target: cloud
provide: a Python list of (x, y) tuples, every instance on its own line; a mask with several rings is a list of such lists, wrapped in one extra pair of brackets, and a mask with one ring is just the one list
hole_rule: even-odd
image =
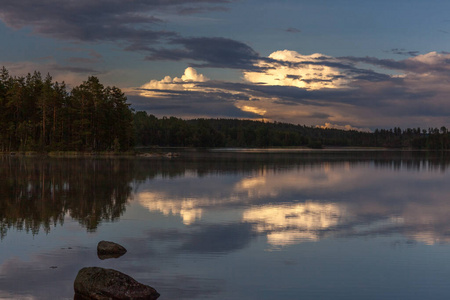
[(242, 111), (255, 113), (256, 114), (262, 116), (264, 116), (267, 112), (267, 110), (263, 109), (253, 106), (245, 105), (243, 105), (239, 107)]
[(145, 58), (148, 60), (170, 60), (174, 61), (189, 60), (201, 62), (192, 64), (192, 66), (197, 67), (232, 68), (233, 69), (253, 69), (257, 68), (255, 64), (258, 60), (262, 59), (256, 51), (244, 43), (232, 39), (216, 37), (197, 37), (195, 38), (181, 38), (172, 40), (170, 44), (181, 46), (181, 48), (169, 49), (165, 48), (159, 49), (150, 49), (151, 54)]
[(166, 38), (178, 35), (172, 31), (158, 30), (158, 26), (166, 21), (159, 16), (166, 14), (187, 14), (222, 9), (222, 5), (230, 2), (226, 0), (172, 0), (168, 1), (150, 0), (103, 0), (91, 1), (87, 0), (69, 1), (50, 0), (37, 2), (33, 0), (14, 1), (10, 0), (3, 0), (0, 9), (0, 19), (8, 26), (15, 29), (30, 28), (34, 34), (58, 39), (85, 42), (105, 42), (124, 43), (128, 49), (137, 50), (147, 49), (150, 43), (154, 43)]
[(448, 73), (450, 70), (450, 53), (442, 52), (431, 52), (421, 55), (417, 55), (413, 57), (398, 61), (391, 59), (380, 59), (373, 57), (345, 57), (339, 58), (345, 61), (350, 61), (356, 63), (364, 63), (388, 69), (404, 72), (408, 72), (421, 74), (430, 73)]
[[(327, 128), (336, 128), (364, 130), (397, 126), (404, 127), (432, 126), (437, 127), (450, 125), (447, 117), (450, 113), (450, 104), (447, 96), (450, 92), (450, 54), (434, 52), (398, 60), (367, 57), (332, 57), (320, 53), (304, 55), (294, 51), (281, 50), (273, 53), (267, 57), (258, 59), (258, 54), (252, 52), (240, 63), (233, 63), (236, 68), (242, 67), (243, 80), (239, 82), (230, 82), (214, 80), (199, 80), (185, 83), (182, 79), (168, 79), (158, 81), (150, 81), (149, 92), (158, 94), (159, 99), (154, 95), (144, 94), (151, 98), (152, 105), (164, 105), (170, 115), (185, 116), (179, 109), (178, 105), (189, 106), (192, 115), (196, 109), (206, 113), (204, 104), (221, 107), (226, 103), (228, 110), (227, 116), (244, 117), (243, 113), (252, 113), (251, 118), (273, 120), (314, 126), (328, 123)], [(223, 67), (227, 65), (226, 58), (216, 64)], [(205, 65), (212, 64), (214, 59), (210, 58)], [(170, 113), (168, 106), (177, 105)], [(247, 52), (238, 50), (234, 53)], [(254, 66), (248, 67), (251, 62)]]
[(128, 99), (136, 111), (145, 111), (158, 117), (169, 116), (174, 116), (188, 119), (197, 118), (230, 118), (249, 119), (260, 118), (258, 114), (243, 111), (233, 104), (232, 95), (226, 94), (222, 95), (219, 93), (203, 93), (199, 92), (177, 93), (171, 92), (170, 96), (158, 97), (145, 97), (134, 95), (128, 96)]
[(196, 6), (193, 6), (189, 7), (185, 7), (178, 10), (178, 13), (181, 15), (187, 15), (204, 13), (209, 12), (226, 11), (230, 10), (227, 8), (222, 6), (206, 7)]
[[(338, 88), (347, 86), (348, 80), (338, 68), (316, 63), (326, 59), (331, 61), (333, 58), (317, 53), (310, 55), (302, 55), (294, 51), (283, 50), (274, 52), (268, 56), (274, 62), (269, 62), (265, 61), (259, 62), (259, 66), (267, 70), (264, 72), (244, 72), (244, 78), (248, 81), (254, 83), (276, 86), (294, 86), (299, 88), (308, 89)], [(283, 64), (279, 62), (288, 62), (291, 64)]]
[(405, 49), (401, 48), (402, 49), (396, 48), (394, 48), (390, 50), (385, 52), (396, 54), (398, 55), (411, 56), (413, 57), (419, 55), (419, 52), (417, 51), (409, 51)]
[(290, 28), (285, 29), (286, 32), (291, 33), (301, 33), (301, 30), (293, 27), (288, 27)]
[(152, 80), (136, 89), (129, 89), (128, 92), (133, 108), (137, 110), (143, 110), (155, 115), (160, 116), (176, 115), (186, 118), (215, 117), (234, 118), (258, 118), (260, 110), (256, 111), (249, 110), (242, 110), (235, 105), (236, 102), (248, 102), (249, 100), (245, 92), (238, 90), (234, 91), (229, 88), (223, 88), (229, 84), (210, 80), (205, 75), (198, 73), (196, 69), (189, 66), (181, 77), (175, 77), (167, 76), (160, 80)]
[[(160, 94), (158, 92), (159, 90), (166, 91), (170, 90), (177, 91), (188, 91), (196, 89), (196, 83), (200, 82), (204, 82), (210, 79), (202, 74), (198, 74), (198, 73), (193, 67), (187, 67), (185, 71), (181, 78), (176, 77), (172, 78), (168, 76), (161, 80), (152, 80), (145, 84), (140, 87), (140, 95), (149, 97)], [(164, 95), (164, 92), (161, 94)]]
[[(373, 58), (336, 58), (318, 55), (304, 56), (292, 51), (279, 52), (280, 56), (273, 55), (269, 57), (284, 60), (285, 64), (275, 62), (263, 72), (245, 78), (256, 85), (252, 90), (264, 93), (266, 97), (260, 94), (259, 107), (267, 110), (266, 117), (277, 119), (284, 117), (291, 122), (297, 118), (312, 122), (336, 124), (348, 124), (353, 127), (366, 128), (405, 126), (411, 127), (420, 126), (440, 126), (449, 124), (445, 117), (450, 113), (450, 105), (447, 99), (450, 88), (448, 84), (450, 77), (450, 54), (433, 52), (397, 61)], [(301, 115), (308, 112), (312, 114), (322, 113), (329, 116), (321, 120), (317, 118), (306, 119)], [(311, 81), (301, 82), (307, 75)], [(375, 73), (370, 65), (378, 69)], [(244, 74), (253, 75), (250, 71)], [(392, 74), (391, 69), (397, 73)]]
[(350, 130), (356, 131), (371, 132), (370, 128), (360, 128), (354, 127), (350, 125), (342, 125), (327, 123), (324, 124), (326, 125), (320, 125), (316, 126), (319, 128), (326, 129), (336, 129), (349, 131)]

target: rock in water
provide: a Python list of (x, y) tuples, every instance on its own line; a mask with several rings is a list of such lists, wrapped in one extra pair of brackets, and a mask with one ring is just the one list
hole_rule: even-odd
[(160, 295), (155, 289), (147, 285), (141, 284), (128, 275), (112, 269), (106, 269), (98, 267), (86, 267), (79, 271), (74, 283), (75, 299), (114, 300), (132, 300), (156, 300)]
[(100, 241), (98, 244), (97, 248), (97, 252), (99, 259), (115, 258), (119, 257), (126, 253), (127, 251), (124, 247), (116, 243), (108, 241)]

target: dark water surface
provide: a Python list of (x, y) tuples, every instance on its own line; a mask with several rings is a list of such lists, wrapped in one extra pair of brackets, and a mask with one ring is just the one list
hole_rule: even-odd
[[(0, 156), (0, 299), (73, 299), (73, 282), (79, 269), (86, 266), (113, 268), (157, 289), (161, 300), (192, 299), (450, 299), (450, 156), (440, 153), (380, 151), (229, 151), (184, 152), (177, 158), (35, 158)], [(120, 243), (129, 251), (118, 259), (99, 260), (95, 247), (100, 240), (110, 240)]]

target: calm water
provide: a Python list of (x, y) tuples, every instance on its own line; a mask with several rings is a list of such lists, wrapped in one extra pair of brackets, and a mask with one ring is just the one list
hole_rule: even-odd
[[(73, 299), (73, 282), (79, 269), (86, 266), (98, 266), (117, 269), (158, 290), (162, 300), (197, 299), (449, 299), (450, 292), (450, 159), (440, 153), (339, 151), (297, 152), (249, 151), (243, 152), (218, 151), (211, 153), (187, 152), (174, 159), (133, 159), (87, 158), (43, 159), (0, 156), (0, 299)], [(96, 254), (96, 245), (101, 240), (111, 240), (120, 243), (128, 249), (128, 253), (118, 259), (100, 260)]]

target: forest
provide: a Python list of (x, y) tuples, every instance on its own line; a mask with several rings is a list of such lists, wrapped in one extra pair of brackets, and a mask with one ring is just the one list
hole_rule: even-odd
[(69, 90), (64, 83), (54, 82), (49, 73), (45, 78), (38, 72), (24, 76), (10, 76), (8, 71), (4, 66), (0, 71), (0, 152), (29, 151), (44, 152), (57, 151), (104, 152), (118, 152), (131, 151), (138, 147), (306, 147), (314, 148), (333, 147), (378, 147), (411, 149), (450, 150), (450, 133), (446, 127), (437, 128), (377, 129), (373, 132), (349, 131), (334, 129), (323, 129), (318, 127), (275, 122), (233, 119), (201, 119), (185, 120), (174, 117), (158, 117), (143, 111), (133, 112), (124, 93), (117, 87), (105, 87), (96, 76), (91, 76), (81, 84)]
[(375, 147), (434, 150), (445, 150), (450, 149), (450, 135), (446, 127), (425, 129), (417, 128), (410, 128), (403, 130), (398, 127), (391, 129), (377, 129), (373, 132), (364, 132), (352, 130), (348, 131), (336, 129), (324, 129), (312, 126), (298, 125), (276, 122), (268, 122), (233, 119), (204, 119), (184, 120), (173, 117), (158, 118), (141, 111), (134, 114), (135, 140), (136, 144), (142, 146), (200, 147), (307, 147), (312, 148), (335, 147)]
[(53, 82), (52, 78), (49, 74), (45, 78), (38, 72), (21, 77), (12, 77), (4, 66), (0, 71), (0, 152), (21, 151), (37, 151), (41, 152), (54, 151), (126, 151), (133, 147), (133, 114), (123, 92), (118, 87), (104, 87), (96, 77), (92, 76), (69, 92), (64, 83)]

